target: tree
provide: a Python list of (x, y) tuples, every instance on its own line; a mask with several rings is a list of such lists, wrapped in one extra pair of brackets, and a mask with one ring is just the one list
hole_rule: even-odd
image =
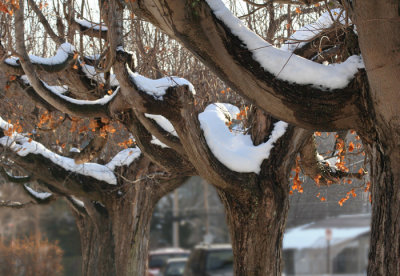
[[(253, 103), (275, 117), (304, 128), (325, 131), (348, 129), (355, 129), (360, 135), (371, 154), (372, 200), (373, 206), (371, 240), (368, 271), (370, 275), (399, 274), (399, 227), (397, 223), (399, 206), (398, 185), (400, 176), (399, 167), (399, 113), (395, 103), (398, 98), (397, 88), (399, 84), (398, 48), (399, 38), (398, 3), (394, 1), (340, 1), (356, 26), (360, 44), (365, 70), (356, 68), (347, 76), (341, 73), (339, 78), (346, 81), (340, 84), (333, 84), (333, 72), (322, 78), (320, 74), (324, 67), (318, 66), (313, 69), (314, 64), (302, 61), (295, 56), (283, 55), (277, 58), (280, 53), (270, 49), (269, 44), (251, 35), (249, 31), (239, 25), (220, 1), (135, 1), (129, 5), (130, 9), (147, 19), (191, 50), (225, 81)], [(293, 4), (312, 4), (320, 1), (294, 1)], [(311, 70), (306, 74), (296, 74), (301, 70)], [(270, 60), (274, 60), (279, 65), (274, 65)]]
[[(386, 91), (372, 69), (379, 58), (369, 51), (369, 41), (380, 45), (385, 59), (388, 53), (395, 48), (397, 36), (395, 38), (391, 34), (398, 32), (396, 19), (378, 20), (378, 31), (370, 32), (367, 22), (372, 18), (386, 18), (393, 13), (395, 4), (384, 3), (372, 8), (374, 0), (367, 3), (343, 3), (356, 24), (367, 74), (359, 58), (351, 57), (341, 65), (327, 67), (302, 59), (290, 53), (283, 53), (253, 34), (232, 16), (221, 1), (131, 1), (125, 4), (134, 14), (147, 19), (189, 49), (230, 86), (258, 108), (250, 111), (256, 115), (252, 127), (252, 141), (265, 150), (254, 167), (241, 168), (218, 154), (218, 146), (212, 143), (219, 140), (211, 135), (223, 129), (229, 133), (240, 121), (232, 113), (240, 113), (234, 107), (222, 104), (210, 106), (197, 117), (202, 107), (195, 100), (190, 83), (178, 78), (168, 78), (152, 82), (128, 70), (127, 66), (133, 69), (132, 55), (124, 50), (123, 4), (116, 1), (101, 2), (101, 14), (107, 28), (83, 20), (75, 20), (71, 2), (66, 2), (65, 12), (70, 27), (67, 33), (59, 21), (59, 36), (51, 29), (49, 23), (36, 11), (49, 34), (61, 48), (61, 52), (68, 52), (50, 66), (39, 59), (28, 58), (24, 40), (23, 28), (15, 28), (16, 50), (20, 60), (2, 64), (14, 76), (25, 74), (29, 84), (25, 83), (19, 77), (17, 81), (27, 92), (47, 106), (73, 116), (97, 118), (99, 133), (108, 122), (99, 118), (119, 119), (135, 135), (136, 142), (149, 160), (180, 175), (200, 174), (217, 187), (228, 213), (236, 263), (235, 270), (238, 275), (279, 275), (281, 241), (288, 207), (289, 184), (286, 178), (300, 148), (315, 160), (312, 149), (307, 151), (305, 146), (313, 130), (356, 129), (363, 141), (372, 150), (374, 222), (387, 218), (387, 223), (375, 223), (371, 234), (378, 239), (372, 240), (369, 271), (373, 275), (384, 275), (388, 271), (398, 271), (397, 233), (389, 221), (395, 220), (397, 202), (394, 183), (398, 180), (398, 144), (383, 125), (393, 124), (398, 129), (395, 108), (385, 109), (382, 117), (371, 115), (371, 108), (379, 115), (378, 97), (386, 97)], [(77, 60), (78, 56), (68, 44), (64, 44), (64, 34), (68, 33), (69, 41), (73, 40), (73, 27), (89, 36), (97, 35), (99, 40), (106, 39), (107, 50), (97, 60), (83, 57), (79, 61), (94, 62), (95, 79), (89, 80), (82, 70), (89, 68)], [(88, 161), (104, 146), (101, 136), (95, 136), (89, 146), (75, 161)], [(155, 123), (160, 118), (144, 114), (162, 115), (169, 120), (178, 134), (179, 141)], [(76, 99), (92, 99), (102, 97), (109, 91), (114, 95), (104, 104), (76, 101)], [(398, 67), (391, 66), (386, 83), (394, 88)], [(51, 88), (52, 85), (68, 84), (68, 96), (62, 96)], [(21, 26), (24, 21), (24, 8), (15, 9), (15, 22)], [(151, 143), (151, 134), (171, 148), (160, 148)], [(264, 114), (266, 112), (305, 130), (277, 122)], [(380, 39), (376, 40), (370, 33), (378, 32)], [(118, 79), (118, 90), (111, 80)], [(374, 13), (382, 13), (385, 17), (374, 17)], [(252, 152), (254, 146), (242, 147)], [(111, 78), (110, 69), (112, 68), (116, 78)], [(382, 72), (387, 69), (386, 65), (377, 71)], [(4, 129), (15, 129), (7, 124)], [(218, 121), (217, 130), (212, 122)], [(13, 157), (21, 161), (27, 158)], [(328, 177), (331, 172), (325, 167)], [(374, 247), (384, 248), (378, 251)]]

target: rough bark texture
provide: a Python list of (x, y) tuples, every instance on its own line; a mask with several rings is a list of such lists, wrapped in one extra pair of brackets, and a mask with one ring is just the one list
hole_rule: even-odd
[(371, 151), (372, 183), (372, 215), (371, 238), (368, 271), (368, 275), (400, 275), (400, 191), (399, 187), (400, 179), (400, 112), (398, 107), (400, 80), (400, 54), (399, 47), (400, 43), (399, 2), (394, 0), (388, 1), (368, 0), (370, 1), (355, 1), (353, 9), (355, 21), (359, 35), (360, 46), (366, 67), (370, 88), (370, 93), (366, 98), (366, 104), (369, 116), (366, 126), (371, 127), (372, 131), (363, 134), (364, 142), (369, 145)]
[(81, 238), (83, 262), (82, 267), (83, 275), (90, 276), (145, 275), (146, 270), (150, 223), (152, 212), (156, 202), (151, 192), (147, 190), (146, 185), (136, 185), (128, 188), (128, 190), (119, 196), (115, 193), (111, 195), (108, 201), (104, 203), (105, 208), (99, 204), (87, 203), (92, 205), (92, 212), (87, 212), (90, 214), (76, 214), (77, 223)]
[(399, 156), (400, 150), (398, 137), (396, 141), (390, 141), (397, 143), (397, 147), (394, 148), (386, 143), (379, 143), (372, 145), (373, 157), (371, 169), (372, 177), (372, 214), (371, 235), (369, 259), (368, 270), (368, 275), (400, 275), (400, 185), (400, 160)]
[[(288, 201), (288, 193), (281, 193), (278, 195), (271, 190), (267, 190), (251, 196), (245, 200), (241, 200), (226, 193), (219, 191), (220, 198), (224, 204), (231, 236), (234, 255), (235, 259), (234, 266), (235, 275), (247, 275), (251, 276), (274, 275), (281, 275), (282, 259), (282, 240), (289, 206)], [(276, 187), (283, 184), (272, 181), (268, 184)]]
[[(306, 140), (308, 132), (303, 130), (290, 128), (285, 136), (276, 145), (269, 158), (263, 162), (261, 175), (254, 181), (248, 184), (247, 188), (237, 192), (222, 189), (218, 189), (218, 193), (225, 207), (232, 243), (234, 255), (234, 269), (235, 275), (245, 276), (270, 275), (276, 276), (281, 275), (282, 264), (282, 243), (289, 206), (289, 182), (286, 176), (290, 171), (294, 157), (298, 149)], [(289, 141), (294, 142), (289, 145)]]

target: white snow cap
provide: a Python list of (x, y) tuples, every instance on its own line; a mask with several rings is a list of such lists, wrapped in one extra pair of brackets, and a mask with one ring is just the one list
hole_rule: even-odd
[[(75, 50), (73, 45), (72, 45), (68, 43), (63, 43), (58, 49), (55, 56), (49, 58), (45, 58), (33, 55), (29, 55), (31, 62), (35, 64), (52, 65), (62, 64), (66, 59), (67, 61), (68, 56), (73, 54)], [(7, 59), (6, 58), (5, 62), (10, 65), (17, 66), (18, 64), (18, 58), (12, 57)]]
[(200, 113), (198, 117), (208, 145), (211, 151), (219, 161), (232, 171), (243, 173), (251, 173), (249, 172), (259, 173), (261, 169), (261, 165), (264, 159), (267, 159), (274, 144), (285, 132), (287, 127), (287, 123), (280, 121), (276, 123), (268, 141), (257, 146), (253, 145), (250, 135), (246, 135), (238, 131), (230, 131), (226, 124), (230, 119), (235, 118), (240, 111), (237, 107), (230, 104), (216, 103), (207, 106), (204, 112)]
[(234, 16), (221, 0), (205, 0), (213, 11), (216, 17), (222, 21), (231, 31), (235, 35), (241, 40), (248, 50), (253, 53), (253, 58), (267, 71), (281, 79), (289, 82), (304, 85), (320, 86), (326, 89), (338, 89), (346, 87), (349, 82), (358, 71), (359, 68), (365, 68), (361, 56), (351, 56), (344, 62), (340, 64), (322, 65), (292, 54), (292, 53), (278, 49), (267, 42), (245, 26), (241, 20)]
[(169, 77), (160, 78), (155, 80), (147, 78), (137, 73), (130, 73), (130, 76), (133, 82), (137, 85), (139, 89), (154, 97), (155, 99), (162, 100), (164, 95), (166, 94), (166, 90), (171, 87), (186, 85), (188, 86), (191, 93), (195, 94), (195, 90), (193, 85), (187, 80), (183, 78), (173, 76)]
[(91, 29), (96, 30), (107, 31), (108, 29), (105, 25), (105, 23), (99, 24), (101, 23), (93, 23), (83, 19), (75, 19), (76, 22), (82, 26), (86, 27), (87, 28), (93, 28)]
[(52, 196), (52, 194), (47, 192), (38, 192), (31, 188), (25, 184), (24, 183), (24, 187), (27, 189), (30, 194), (36, 198), (43, 200), (48, 198)]
[(153, 120), (163, 129), (167, 132), (177, 137), (178, 137), (177, 133), (170, 121), (163, 116), (161, 115), (157, 115), (145, 113), (144, 116)]
[(105, 165), (107, 167), (111, 170), (114, 171), (116, 167), (128, 166), (141, 155), (141, 150), (138, 148), (128, 148), (121, 151), (116, 155), (113, 158), (110, 162)]

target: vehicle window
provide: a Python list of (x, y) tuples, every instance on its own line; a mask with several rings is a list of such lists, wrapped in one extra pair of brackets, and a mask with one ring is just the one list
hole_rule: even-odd
[(207, 272), (211, 271), (220, 270), (224, 270), (228, 271), (229, 270), (233, 270), (233, 254), (232, 250), (223, 250), (219, 251), (211, 251), (207, 254), (206, 265), (206, 270)]
[(166, 254), (158, 254), (150, 256), (149, 263), (149, 268), (156, 268), (163, 267), (167, 260), (171, 258), (186, 257), (190, 254), (187, 253), (170, 253)]
[(164, 275), (166, 276), (170, 276), (183, 275), (184, 270), (185, 266), (185, 262), (174, 262), (169, 264)]

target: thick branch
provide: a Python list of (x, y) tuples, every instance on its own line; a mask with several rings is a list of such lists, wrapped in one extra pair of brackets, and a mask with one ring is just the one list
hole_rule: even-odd
[[(146, 18), (173, 37), (180, 41), (212, 69), (223, 79), (253, 103), (271, 114), (275, 117), (305, 128), (330, 130), (337, 129), (350, 128), (359, 123), (359, 114), (358, 105), (360, 94), (359, 83), (365, 81), (365, 74), (359, 73), (345, 88), (335, 89), (328, 91), (312, 85), (304, 85), (288, 82), (273, 74), (267, 71), (254, 58), (256, 51), (252, 51), (243, 45), (243, 40), (233, 33), (229, 27), (217, 17), (205, 2), (200, 2), (194, 7), (186, 7), (186, 1), (181, 0), (161, 1), (144, 1), (135, 2), (129, 5), (136, 13)], [(282, 58), (288, 61), (296, 57), (292, 56), (288, 58)], [(283, 65), (282, 70), (289, 65)]]

